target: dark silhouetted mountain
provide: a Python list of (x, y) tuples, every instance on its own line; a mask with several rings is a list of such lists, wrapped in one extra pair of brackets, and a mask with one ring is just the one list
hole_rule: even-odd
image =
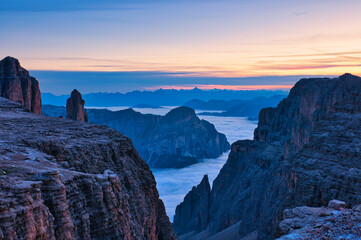
[[(196, 115), (193, 109), (186, 107), (179, 107), (172, 110), (164, 116), (148, 114), (142, 114), (131, 109), (116, 111), (111, 111), (104, 109), (87, 109), (89, 122), (106, 125), (119, 131), (131, 138), (141, 157), (146, 160), (149, 166), (153, 168), (181, 168), (199, 162), (200, 159), (207, 158), (214, 158), (218, 157), (223, 153), (229, 150), (230, 146), (224, 134), (217, 132), (214, 125), (204, 120), (200, 120)], [(65, 108), (51, 105), (43, 105), (43, 114), (47, 116), (59, 117), (65, 115)]]
[(247, 117), (253, 120), (258, 118), (259, 111), (263, 108), (270, 107), (275, 107), (282, 99), (286, 97), (285, 95), (276, 95), (269, 98), (262, 97), (258, 97), (250, 100), (233, 100), (229, 101), (217, 100), (211, 100), (207, 102), (199, 100), (193, 100), (183, 105), (196, 109), (211, 110), (223, 110), (225, 111), (220, 113), (210, 112), (203, 112), (198, 114), (201, 115), (226, 116)]
[(146, 108), (157, 109), (162, 108), (162, 107), (154, 105), (142, 103), (143, 104), (138, 104), (133, 106), (132, 108)]
[(228, 100), (230, 101), (222, 100), (218, 100), (212, 99), (208, 101), (205, 101), (197, 99), (192, 99), (194, 100), (189, 101), (184, 104), (184, 106), (187, 106), (197, 110), (226, 110), (239, 104), (245, 103), (247, 101), (245, 100)]
[[(86, 102), (86, 106), (99, 107), (124, 106), (134, 106), (138, 104), (142, 104), (146, 102), (147, 104), (159, 106), (182, 106), (184, 103), (193, 99), (199, 99), (205, 101), (216, 99), (227, 100), (238, 99), (249, 100), (259, 96), (268, 97), (275, 95), (285, 95), (289, 92), (284, 91), (258, 90), (241, 91), (225, 90), (201, 90), (197, 88), (190, 90), (167, 90), (161, 89), (154, 91), (134, 91), (126, 93), (93, 93), (83, 94), (83, 98)], [(66, 95), (56, 96), (49, 93), (43, 93), (42, 96), (43, 104), (47, 104), (60, 106), (64, 106), (65, 103), (68, 96)]]
[[(198, 192), (195, 188), (186, 196), (184, 201), (177, 209), (173, 225), (177, 234), (181, 235), (180, 239), (192, 240), (197, 239), (273, 239), (279, 235), (278, 225), (282, 218), (283, 209), (300, 206), (319, 207), (327, 205), (330, 200), (337, 199), (347, 202), (347, 206), (353, 206), (361, 203), (361, 154), (360, 150), (361, 142), (361, 78), (350, 74), (346, 74), (338, 78), (302, 79), (292, 88), (288, 97), (280, 102), (277, 107), (264, 109), (260, 112), (258, 126), (254, 134), (254, 140), (248, 140), (238, 141), (232, 144), (230, 153), (227, 161), (214, 181), (208, 201), (199, 200), (190, 201), (186, 200)], [(206, 223), (202, 223), (201, 229), (194, 224), (200, 216), (210, 216)], [(192, 214), (188, 213), (193, 206), (197, 211)], [(206, 209), (197, 208), (203, 204), (210, 207)]]
[(40, 91), (38, 82), (35, 78), (30, 76), (28, 71), (22, 67), (17, 59), (11, 57), (7, 57), (0, 61), (0, 97), (7, 98), (13, 101), (21, 104), (26, 109), (30, 111), (38, 114), (42, 114), (42, 105)]
[[(209, 213), (208, 208), (209, 210), (210, 190), (211, 190), (207, 174), (205, 175), (201, 182), (198, 186), (192, 188), (192, 190), (188, 193), (184, 199), (183, 203), (177, 206), (176, 211), (176, 215), (178, 216), (182, 214), (186, 214), (181, 218), (176, 218), (174, 222), (175, 226), (179, 227), (178, 232), (190, 232), (196, 229), (200, 231), (207, 227), (209, 219)], [(191, 221), (193, 222), (179, 222), (179, 220), (184, 220)]]

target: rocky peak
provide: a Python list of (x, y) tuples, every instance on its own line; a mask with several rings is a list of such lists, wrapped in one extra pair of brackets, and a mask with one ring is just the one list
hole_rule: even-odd
[(177, 206), (173, 225), (175, 230), (177, 234), (187, 232), (193, 231), (197, 232), (203, 229), (207, 226), (209, 219), (209, 214), (208, 207), (209, 209), (210, 191), (210, 186), (208, 178), (208, 175), (204, 175), (204, 176), (200, 184), (195, 187), (185, 196), (184, 200), (181, 204)]
[(18, 59), (9, 56), (5, 58), (0, 62), (0, 75), (3, 77), (14, 77), (25, 76), (29, 76), (29, 72), (20, 66)]
[(209, 175), (205, 174), (201, 181), (201, 182), (198, 186), (198, 187), (207, 191), (211, 190), (210, 189), (210, 186), (208, 176)]
[[(288, 97), (280, 102), (276, 108), (263, 109), (260, 113), (259, 125), (255, 132), (255, 140), (244, 140), (233, 143), (231, 152), (226, 163), (213, 183), (210, 198), (204, 203), (210, 207), (200, 214), (190, 217), (186, 214), (188, 209), (192, 209), (193, 205), (184, 205), (187, 199), (179, 206), (184, 212), (177, 210), (173, 225), (177, 232), (188, 239), (201, 239), (205, 234), (209, 239), (274, 239), (278, 223), (281, 221), (283, 210), (297, 206), (319, 207), (326, 206), (330, 200), (330, 206), (342, 209), (345, 205), (342, 201), (347, 202), (348, 207), (361, 203), (361, 193), (359, 187), (361, 183), (361, 164), (360, 160), (361, 132), (361, 78), (348, 74), (336, 78), (326, 78), (302, 79), (292, 88)], [(193, 223), (198, 215), (209, 214), (209, 223), (202, 229), (197, 229), (190, 227), (184, 231), (182, 224)], [(339, 218), (340, 222), (347, 222), (348, 218)], [(202, 203), (192, 202), (196, 208)], [(331, 201), (337, 198), (341, 201)], [(251, 238), (254, 234), (258, 237)], [(232, 238), (228, 236), (234, 234)]]
[[(348, 98), (360, 94), (359, 91), (361, 84), (361, 78), (350, 74), (345, 74), (337, 78), (332, 79), (328, 78), (320, 78), (300, 79), (291, 90), (289, 95), (286, 99), (282, 100), (276, 109), (263, 109), (260, 113), (259, 123), (258, 127), (255, 131), (255, 140), (262, 141), (277, 141), (285, 143), (285, 155), (286, 157), (293, 152), (300, 150), (304, 144), (308, 141), (317, 121), (325, 117), (328, 113), (332, 112), (335, 107), (340, 101), (344, 101)], [(356, 103), (353, 98), (353, 104)]]
[(276, 108), (270, 107), (268, 108), (264, 108), (260, 111), (259, 115), (259, 119), (258, 126), (254, 133), (254, 139), (258, 141), (265, 141), (267, 138), (268, 133), (270, 129), (274, 117), (275, 111), (276, 113)]
[(173, 109), (165, 115), (165, 116), (164, 120), (168, 122), (180, 122), (187, 121), (193, 118), (196, 118), (196, 115), (194, 109), (188, 107), (182, 106), (183, 107), (178, 107)]
[(39, 84), (37, 80), (29, 75), (29, 72), (23, 68), (21, 66), (18, 60), (12, 57), (7, 57), (0, 61), (0, 97), (8, 98), (9, 99), (24, 106), (26, 110), (39, 114), (42, 112), (41, 99)]
[(85, 107), (84, 109), (85, 102), (82, 98), (82, 97), (79, 91), (75, 89), (74, 89), (71, 94), (71, 96), (67, 101), (66, 110), (67, 108), (67, 118), (70, 119), (84, 122), (88, 122), (88, 118), (87, 113)]

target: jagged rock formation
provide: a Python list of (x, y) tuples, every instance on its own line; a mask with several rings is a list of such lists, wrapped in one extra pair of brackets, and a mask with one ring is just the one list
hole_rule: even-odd
[[(221, 155), (225, 151), (229, 150), (230, 146), (224, 134), (218, 133), (213, 124), (204, 120), (200, 120), (196, 115), (193, 109), (186, 107), (180, 107), (172, 110), (164, 116), (148, 114), (142, 114), (131, 109), (112, 112), (104, 109), (88, 109), (89, 121), (98, 124), (104, 124), (121, 132), (132, 139), (135, 146), (142, 158), (146, 160), (149, 166), (153, 168), (181, 168), (198, 162), (198, 159), (207, 158), (215, 158)], [(48, 105), (44, 105), (44, 115), (57, 117), (64, 115), (64, 108)]]
[[(184, 199), (184, 202), (177, 206), (176, 212), (176, 216), (185, 215), (187, 216), (178, 217), (174, 222), (174, 225), (179, 226), (178, 232), (188, 232), (192, 231), (195, 226), (196, 230), (200, 230), (204, 229), (207, 225), (209, 217), (209, 211), (208, 213), (210, 194), (210, 186), (207, 174), (205, 175), (202, 180), (200, 184), (196, 187), (194, 187)], [(185, 219), (193, 221), (191, 222), (177, 222), (180, 220), (185, 220)]]
[(82, 98), (82, 97), (79, 91), (75, 89), (74, 89), (71, 94), (70, 98), (68, 98), (66, 105), (66, 118), (70, 119), (84, 122), (88, 122), (88, 117), (86, 109), (84, 108), (85, 102)]
[[(185, 239), (220, 239), (228, 234), (228, 239), (274, 239), (278, 234), (277, 226), (282, 217), (282, 211), (286, 208), (305, 205), (316, 207), (327, 205), (328, 201), (336, 198), (353, 205), (361, 202), (361, 90), (361, 78), (346, 73), (338, 78), (308, 79), (301, 79), (291, 90), (289, 96), (285, 99), (275, 108), (264, 109), (260, 113), (258, 127), (255, 131), (254, 140), (238, 141), (232, 144), (228, 160), (213, 183), (209, 203), (208, 213), (210, 217), (207, 226), (202, 230), (190, 225), (185, 229), (194, 231)], [(192, 218), (179, 211), (175, 217), (174, 223), (183, 223), (192, 222)], [(188, 233), (181, 230), (186, 227), (174, 224), (175, 231), (180, 235)], [(203, 203), (192, 203), (198, 205)]]
[(64, 119), (44, 117), (26, 112), (21, 106), (6, 99), (0, 97), (0, 239), (129, 239), (175, 239), (171, 225), (165, 211), (163, 203), (159, 198), (154, 177), (145, 161), (141, 159), (131, 143), (130, 139), (115, 130), (102, 126)]
[(11, 57), (7, 57), (0, 61), (0, 97), (8, 98), (13, 101), (21, 104), (27, 110), (38, 114), (42, 114), (42, 109), (41, 96), (38, 82), (35, 78), (30, 76), (28, 71), (22, 67), (17, 59)]
[(283, 235), (279, 240), (306, 239), (361, 239), (361, 205), (357, 205), (352, 209), (338, 208), (332, 207), (329, 203), (329, 207), (306, 207), (304, 206), (291, 209), (286, 209), (283, 213), (284, 220), (280, 223), (280, 228)]

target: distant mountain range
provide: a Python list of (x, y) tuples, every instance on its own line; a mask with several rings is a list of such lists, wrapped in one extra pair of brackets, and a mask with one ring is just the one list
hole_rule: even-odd
[[(203, 90), (196, 88), (189, 90), (167, 90), (161, 89), (154, 91), (134, 91), (126, 93), (93, 93), (83, 94), (83, 98), (85, 101), (87, 106), (98, 107), (125, 106), (132, 106), (145, 103), (157, 106), (180, 106), (193, 99), (198, 99), (204, 101), (208, 101), (212, 99), (216, 99), (228, 101), (235, 99), (248, 100), (258, 97), (264, 97), (268, 98), (277, 95), (282, 95), (286, 96), (289, 92), (278, 90), (221, 90), (217, 89), (211, 90)], [(42, 98), (43, 104), (48, 104), (53, 105), (64, 106), (66, 99), (70, 96), (66, 95), (57, 96), (50, 93), (42, 93)]]
[(132, 107), (133, 108), (148, 108), (155, 109), (164, 108), (159, 106), (143, 103), (139, 104), (138, 104)]
[(265, 97), (257, 97), (250, 100), (229, 100), (231, 101), (217, 100), (203, 101), (198, 99), (194, 99), (190, 101), (185, 103), (184, 105), (198, 110), (224, 110), (220, 113), (211, 112), (207, 112), (199, 113), (199, 115), (227, 116), (236, 116), (247, 117), (250, 119), (258, 119), (259, 112), (262, 108), (271, 107), (276, 107), (279, 102), (287, 96), (284, 95), (275, 95), (269, 98)]

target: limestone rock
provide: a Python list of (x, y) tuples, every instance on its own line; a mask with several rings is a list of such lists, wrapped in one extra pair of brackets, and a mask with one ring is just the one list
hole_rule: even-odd
[(97, 239), (109, 239), (174, 240), (175, 236), (161, 200), (159, 198), (154, 177), (144, 160), (140, 158), (129, 139), (115, 130), (102, 126), (64, 119), (44, 117), (26, 112), (21, 106), (6, 99), (0, 97), (0, 239), (80, 239), (84, 240)]
[(194, 231), (200, 230), (204, 229), (207, 225), (209, 218), (208, 207), (209, 209), (210, 190), (210, 186), (207, 174), (205, 175), (202, 180), (200, 184), (192, 189), (185, 197), (183, 203), (177, 206), (176, 210), (176, 214), (174, 220), (175, 232), (178, 233)]
[[(220, 235), (233, 227), (237, 228), (237, 239), (248, 236), (253, 233), (257, 233), (258, 239), (274, 239), (278, 234), (277, 227), (282, 218), (283, 209), (299, 206), (307, 206), (316, 207), (327, 206), (328, 202), (336, 198), (351, 205), (355, 205), (361, 202), (361, 92), (361, 78), (350, 74), (346, 74), (337, 78), (302, 79), (292, 88), (288, 97), (280, 102), (276, 108), (265, 109), (261, 111), (258, 127), (255, 131), (255, 140), (238, 141), (232, 144), (230, 153), (227, 161), (214, 181), (210, 195), (209, 208), (205, 210), (210, 216), (207, 226), (199, 230), (204, 232), (193, 233), (193, 237), (187, 239), (202, 239), (205, 231), (209, 236), (216, 236), (221, 239)], [(180, 222), (184, 222), (187, 216), (176, 214), (175, 218)], [(177, 233), (184, 235), (188, 233), (184, 231)], [(175, 224), (175, 229), (182, 229)], [(182, 206), (186, 209), (193, 206)]]
[(354, 210), (341, 208), (336, 210), (328, 207), (306, 207), (304, 206), (291, 209), (286, 209), (284, 212), (284, 218), (279, 225), (283, 236), (278, 240), (305, 239), (361, 239), (361, 213)]
[(340, 201), (335, 199), (333, 200), (331, 200), (328, 204), (328, 208), (331, 208), (336, 210), (340, 210), (342, 208), (346, 208), (346, 203), (344, 201)]
[(42, 114), (42, 107), (40, 91), (39, 86), (39, 82), (35, 78), (30, 76), (28, 71), (22, 67), (17, 59), (11, 57), (7, 57), (0, 61), (0, 97), (7, 98), (14, 102), (19, 103), (27, 110), (38, 114)]
[(88, 117), (86, 109), (84, 108), (85, 102), (82, 98), (80, 93), (78, 90), (74, 89), (71, 94), (70, 98), (67, 100), (66, 107), (66, 118), (70, 119), (84, 122), (88, 122)]

